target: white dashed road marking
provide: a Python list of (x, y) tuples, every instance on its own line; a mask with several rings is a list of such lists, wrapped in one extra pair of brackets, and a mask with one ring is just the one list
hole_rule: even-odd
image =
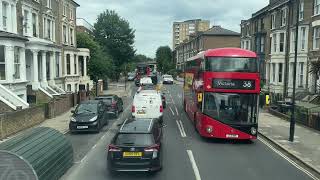
[(196, 180), (201, 180), (201, 178), (198, 167), (197, 167), (193, 154), (191, 150), (187, 150), (188, 155), (193, 169), (195, 176)]

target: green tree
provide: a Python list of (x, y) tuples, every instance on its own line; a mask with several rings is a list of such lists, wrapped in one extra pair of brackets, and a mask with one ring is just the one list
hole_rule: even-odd
[(129, 25), (128, 21), (119, 16), (115, 11), (111, 10), (106, 10), (98, 16), (97, 21), (94, 25), (95, 29), (94, 34), (96, 41), (102, 46), (103, 50), (109, 53), (114, 61), (114, 65), (116, 69), (115, 73), (117, 78), (121, 70), (123, 65), (130, 62), (134, 56), (135, 52), (134, 47), (133, 47), (135, 35), (134, 36), (135, 31)]
[(88, 48), (90, 51), (90, 59), (88, 65), (88, 73), (93, 80), (97, 82), (97, 79), (105, 79), (108, 77), (112, 78), (113, 76), (114, 67), (111, 58), (106, 52), (102, 51), (102, 49), (98, 43), (94, 41), (93, 37), (89, 35), (86, 33), (80, 33), (80, 32), (76, 34), (77, 38), (77, 47), (80, 48)]
[(166, 73), (171, 70), (175, 68), (174, 62), (172, 60), (172, 52), (170, 47), (168, 46), (161, 46), (156, 50), (156, 54), (157, 68), (158, 70), (164, 73)]
[(153, 61), (153, 59), (144, 55), (140, 54), (138, 54), (134, 56), (133, 61), (134, 62), (142, 62)]

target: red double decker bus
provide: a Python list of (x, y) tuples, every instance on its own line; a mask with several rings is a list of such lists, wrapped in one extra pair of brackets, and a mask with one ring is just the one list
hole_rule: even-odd
[(260, 78), (258, 68), (258, 62), (256, 54), (254, 52), (237, 48), (220, 48), (218, 49), (213, 49), (202, 52), (195, 56), (188, 59), (185, 65), (184, 94), (184, 108), (190, 118), (194, 123), (194, 127), (199, 134), (204, 137), (232, 139), (257, 139), (258, 117), (258, 106), (260, 90)]

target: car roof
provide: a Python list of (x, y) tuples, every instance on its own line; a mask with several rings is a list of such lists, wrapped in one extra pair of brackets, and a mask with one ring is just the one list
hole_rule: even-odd
[(152, 90), (148, 89), (145, 90), (143, 89), (138, 92), (137, 93), (137, 94), (146, 95), (154, 95), (160, 93), (156, 90)]
[(97, 104), (102, 101), (96, 100), (86, 100), (88, 101), (84, 101), (79, 104)]
[(151, 129), (154, 123), (154, 120), (150, 118), (142, 118), (140, 119), (129, 119), (125, 120), (125, 121), (122, 125), (119, 131), (119, 133), (150, 133), (151, 131)]

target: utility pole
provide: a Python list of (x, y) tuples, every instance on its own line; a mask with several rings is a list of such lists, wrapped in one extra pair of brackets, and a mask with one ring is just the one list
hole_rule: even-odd
[(296, 0), (296, 6), (297, 4), (296, 10), (296, 14), (295, 39), (295, 52), (294, 59), (293, 82), (292, 102), (292, 108), (291, 106), (292, 113), (291, 111), (290, 128), (289, 141), (293, 142), (294, 141), (295, 125), (295, 99), (296, 81), (296, 77), (297, 59), (298, 44), (298, 40), (299, 16), (299, 12), (300, 0)]

